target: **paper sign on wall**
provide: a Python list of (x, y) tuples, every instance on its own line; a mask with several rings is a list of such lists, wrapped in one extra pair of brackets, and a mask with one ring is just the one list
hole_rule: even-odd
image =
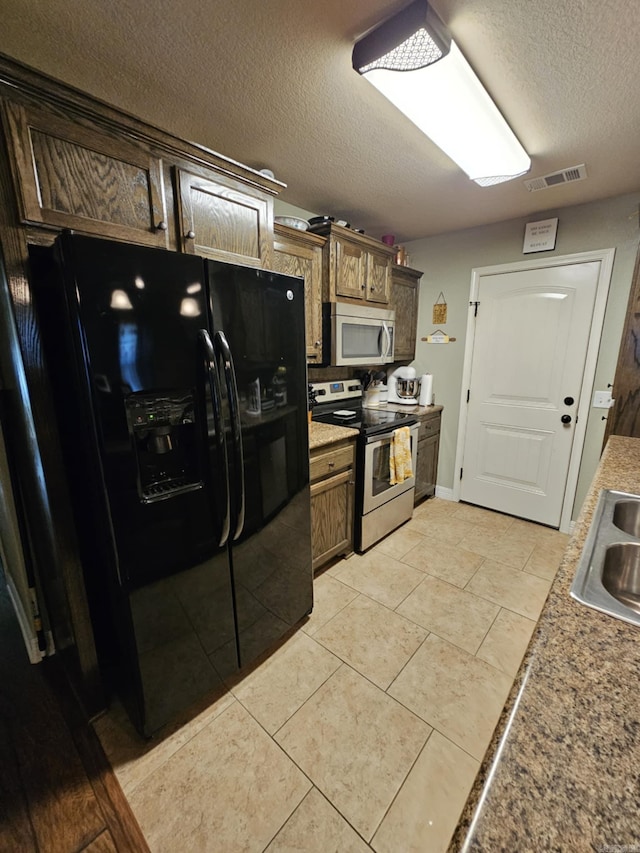
[(558, 222), (558, 218), (555, 218), (533, 222), (526, 223), (523, 249), (523, 253), (530, 253), (553, 250), (555, 248)]

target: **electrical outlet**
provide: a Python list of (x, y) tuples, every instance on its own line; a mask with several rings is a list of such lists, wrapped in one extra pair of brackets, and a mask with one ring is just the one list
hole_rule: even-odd
[(593, 403), (593, 407), (598, 408), (603, 408), (607, 409), (611, 407), (613, 400), (612, 402), (611, 391), (596, 391), (594, 394)]

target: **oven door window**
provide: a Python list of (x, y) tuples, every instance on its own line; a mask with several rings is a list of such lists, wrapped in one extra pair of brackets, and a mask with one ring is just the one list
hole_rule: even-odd
[(370, 492), (373, 497), (380, 495), (392, 487), (390, 483), (390, 455), (391, 439), (386, 439), (375, 446), (372, 452), (372, 475), (370, 487)]
[(364, 458), (363, 506), (361, 511), (365, 514), (415, 486), (416, 455), (417, 449), (417, 429), (411, 428), (411, 448), (413, 476), (396, 485), (391, 485), (389, 458), (392, 435), (386, 435), (366, 444)]

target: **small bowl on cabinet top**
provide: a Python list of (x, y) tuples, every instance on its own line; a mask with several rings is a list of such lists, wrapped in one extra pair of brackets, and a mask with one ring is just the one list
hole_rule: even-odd
[(274, 222), (303, 231), (308, 229), (309, 223), (305, 220), (301, 218), (290, 216), (274, 216)]

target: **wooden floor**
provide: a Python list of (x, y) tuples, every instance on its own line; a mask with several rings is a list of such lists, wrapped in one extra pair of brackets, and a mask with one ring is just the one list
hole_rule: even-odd
[(112, 853), (116, 851), (149, 851), (148, 847), (96, 737), (67, 686), (55, 657), (35, 666), (30, 665), (0, 567), (0, 852), (35, 853)]

